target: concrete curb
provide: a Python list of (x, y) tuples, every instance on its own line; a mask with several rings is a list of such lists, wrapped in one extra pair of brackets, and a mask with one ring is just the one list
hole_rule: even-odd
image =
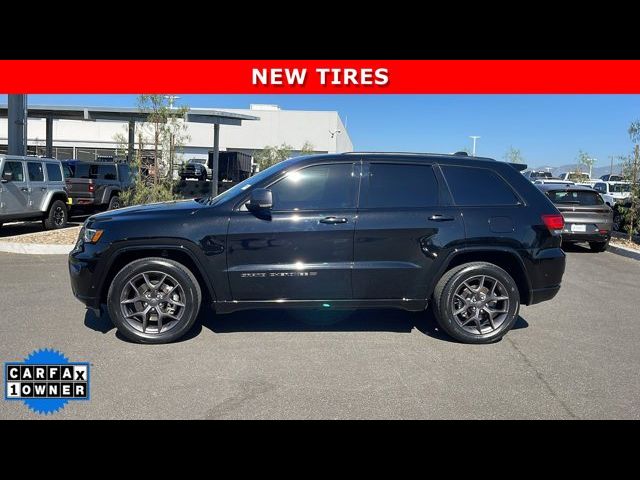
[(633, 250), (625, 247), (609, 244), (607, 251), (612, 253), (636, 260), (640, 260), (640, 251)]
[(25, 254), (66, 255), (74, 248), (74, 245), (37, 244), (10, 242), (4, 242), (0, 241), (0, 252)]

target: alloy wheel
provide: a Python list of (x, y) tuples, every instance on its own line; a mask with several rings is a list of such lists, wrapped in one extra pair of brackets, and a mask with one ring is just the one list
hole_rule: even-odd
[(173, 328), (179, 323), (185, 312), (185, 291), (178, 281), (170, 275), (157, 271), (148, 271), (136, 275), (128, 281), (121, 293), (120, 300), (120, 307), (123, 316), (132, 327), (141, 332), (155, 334), (163, 333)]
[(486, 334), (498, 329), (507, 318), (509, 310), (509, 296), (506, 287), (497, 279), (488, 275), (479, 275), (467, 278), (456, 290), (451, 301), (451, 310), (457, 323), (468, 332), (477, 335)]

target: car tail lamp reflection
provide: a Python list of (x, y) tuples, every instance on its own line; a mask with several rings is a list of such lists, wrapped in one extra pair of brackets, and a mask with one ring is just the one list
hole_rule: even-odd
[(546, 227), (551, 231), (561, 231), (564, 227), (564, 217), (560, 214), (549, 214), (547, 215), (542, 215), (542, 219)]
[(88, 187), (89, 192), (93, 192), (94, 190), (94, 186), (93, 184), (89, 184)]

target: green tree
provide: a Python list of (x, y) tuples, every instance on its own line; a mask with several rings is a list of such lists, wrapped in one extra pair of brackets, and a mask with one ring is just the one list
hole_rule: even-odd
[(626, 204), (618, 207), (627, 225), (628, 239), (632, 241), (635, 230), (637, 229), (640, 218), (640, 125), (640, 121), (631, 122), (628, 133), (633, 144), (634, 144), (632, 154), (627, 157), (623, 164), (623, 174), (626, 179), (631, 182), (630, 196)]
[(505, 152), (504, 158), (506, 162), (520, 164), (524, 164), (525, 162), (520, 150), (510, 146), (506, 153)]
[(301, 148), (300, 153), (301, 156), (314, 154), (315, 153), (314, 146), (311, 142), (307, 141), (305, 141)]
[(284, 143), (279, 146), (265, 146), (261, 151), (254, 151), (254, 160), (262, 171), (267, 168), (291, 157), (292, 146)]
[(586, 152), (579, 150), (577, 158), (577, 172), (575, 173), (580, 173), (581, 169), (581, 166), (583, 166), (587, 169), (589, 173), (589, 177), (591, 177), (593, 167), (596, 162), (596, 159), (592, 157)]

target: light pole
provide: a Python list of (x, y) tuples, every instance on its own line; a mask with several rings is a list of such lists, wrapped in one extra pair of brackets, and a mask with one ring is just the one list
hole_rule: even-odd
[(479, 136), (470, 136), (469, 139), (470, 137), (473, 141), (472, 156), (476, 157), (476, 143), (477, 139), (482, 138)]

